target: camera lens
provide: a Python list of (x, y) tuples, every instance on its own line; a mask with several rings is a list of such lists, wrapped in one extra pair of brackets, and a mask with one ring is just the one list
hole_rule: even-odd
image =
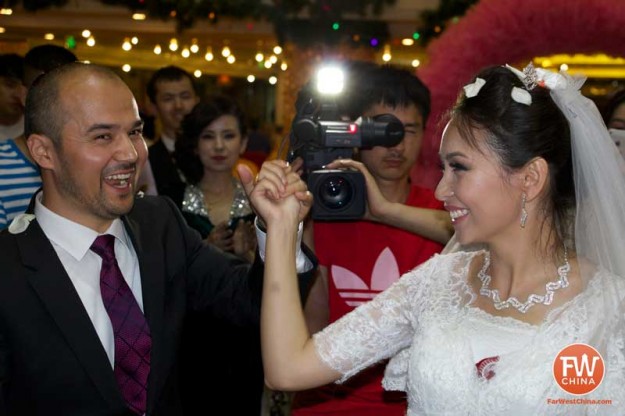
[(323, 205), (330, 209), (340, 209), (345, 207), (352, 201), (353, 195), (353, 191), (352, 184), (342, 176), (332, 175), (325, 179), (320, 185), (318, 189), (318, 198)]

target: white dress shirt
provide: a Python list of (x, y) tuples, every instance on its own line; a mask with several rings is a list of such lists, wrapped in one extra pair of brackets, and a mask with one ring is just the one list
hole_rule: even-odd
[[(301, 242), (303, 234), (303, 224), (301, 221), (298, 226), (298, 230), (296, 242), (296, 269), (297, 273), (303, 273), (312, 269), (313, 265), (311, 261), (301, 250)], [(258, 219), (255, 219), (254, 223), (255, 225), (259, 254), (264, 263), (265, 260), (266, 246), (266, 240), (267, 238), (266, 233), (261, 230), (259, 226)]]
[[(40, 226), (52, 245), (76, 290), (82, 302), (113, 367), (115, 347), (113, 330), (111, 322), (102, 300), (100, 289), (100, 273), (102, 260), (100, 256), (90, 250), (91, 245), (100, 234), (89, 228), (69, 220), (47, 209), (41, 202), (43, 191), (36, 196), (34, 213)], [(142, 287), (138, 259), (133, 246), (121, 220), (116, 218), (108, 229), (102, 234), (112, 234), (115, 238), (115, 254), (119, 267), (139, 306), (143, 312)], [(310, 270), (313, 266), (311, 261), (302, 253), (299, 242), (302, 234), (302, 227), (300, 223), (298, 234), (297, 257), (296, 262), (298, 273)], [(265, 259), (265, 244), (266, 234), (257, 228), (257, 234), (259, 241), (259, 252), (261, 259)]]
[[(51, 243), (65, 269), (77, 292), (108, 356), (112, 367), (114, 366), (114, 354), (115, 348), (112, 324), (103, 303), (100, 290), (100, 274), (102, 259), (89, 249), (99, 234), (93, 230), (71, 221), (47, 209), (41, 202), (42, 192), (36, 197), (35, 215), (44, 233)], [(115, 254), (119, 267), (139, 306), (143, 312), (142, 289), (137, 255), (120, 219), (115, 219), (105, 234), (112, 234), (115, 238)]]

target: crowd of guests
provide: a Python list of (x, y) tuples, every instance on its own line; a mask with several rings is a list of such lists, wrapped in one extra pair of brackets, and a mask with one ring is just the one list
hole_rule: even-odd
[[(0, 414), (38, 415), (55, 408), (61, 414), (207, 414), (217, 408), (244, 415), (289, 415), (543, 414), (546, 397), (557, 397), (549, 368), (558, 350), (573, 342), (595, 344), (607, 362), (605, 381), (595, 397), (612, 399), (606, 415), (625, 410), (625, 397), (618, 389), (625, 381), (624, 271), (612, 250), (621, 240), (614, 216), (597, 208), (609, 201), (624, 202), (623, 159), (612, 157), (615, 145), (625, 155), (625, 93), (616, 93), (603, 111), (603, 122), (572, 77), (527, 69), (526, 74), (501, 66), (484, 69), (464, 88), (447, 116), (441, 147), (442, 179), (435, 191), (412, 185), (410, 176), (421, 147), (430, 107), (430, 91), (410, 70), (358, 62), (350, 67), (361, 88), (339, 104), (351, 118), (393, 115), (403, 124), (404, 137), (395, 145), (359, 149), (353, 159), (335, 160), (327, 168), (356, 170), (365, 177), (367, 209), (361, 220), (312, 220), (308, 214), (313, 201), (302, 176), (302, 161), (273, 159), (251, 129), (241, 105), (225, 95), (204, 96), (188, 72), (171, 65), (154, 72), (145, 89), (161, 129), (147, 147), (136, 99), (120, 78), (106, 68), (82, 64), (65, 48), (48, 45), (33, 48), (24, 58), (14, 54), (0, 55), (0, 228), (0, 258), (8, 271), (0, 281)], [(101, 284), (112, 276), (122, 277), (116, 292), (128, 294), (134, 329), (119, 323)], [(574, 185), (604, 183), (606, 176), (623, 191), (610, 200), (600, 193), (582, 197)], [(600, 156), (578, 167), (580, 117), (587, 137), (592, 137)], [(580, 237), (582, 213), (598, 223)], [(102, 236), (110, 237), (109, 255), (94, 247)], [(129, 348), (124, 333), (138, 329), (140, 333)], [(603, 248), (605, 257), (596, 257), (588, 246)], [(594, 176), (584, 173), (600, 164), (605, 169)], [(455, 245), (439, 255), (453, 234)], [(581, 405), (575, 410), (585, 415), (593, 409)], [(41, 268), (37, 255), (54, 267)], [(525, 76), (528, 72), (540, 80), (532, 84)], [(123, 360), (135, 353), (135, 366)]]
[(12, 219), (25, 211), (33, 194), (41, 185), (39, 170), (28, 151), (24, 134), (24, 108), (26, 93), (36, 78), (40, 75), (64, 64), (77, 61), (76, 56), (70, 51), (61, 47), (46, 44), (34, 47), (23, 57), (16, 54), (10, 54), (0, 55), (0, 129), (0, 164), (3, 168), (0, 178), (0, 229), (6, 228)]

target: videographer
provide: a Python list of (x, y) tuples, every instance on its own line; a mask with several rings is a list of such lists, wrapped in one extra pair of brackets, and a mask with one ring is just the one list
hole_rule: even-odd
[[(367, 194), (367, 207), (363, 218), (356, 221), (325, 221), (315, 220), (312, 226), (315, 251), (319, 259), (318, 275), (307, 300), (305, 313), (309, 331), (315, 333), (381, 292), (407, 272), (441, 251), (453, 232), (448, 212), (442, 211), (442, 203), (435, 199), (433, 191), (413, 185), (410, 181), (410, 172), (419, 154), (425, 125), (430, 108), (430, 95), (428, 89), (417, 77), (407, 70), (385, 65), (360, 70), (353, 79), (358, 79), (357, 93), (348, 96), (359, 103), (343, 103), (346, 107), (364, 109), (360, 115), (374, 118), (383, 114), (392, 114), (400, 120), (404, 128), (404, 136), (400, 143), (390, 147), (376, 146), (369, 149), (361, 148), (357, 157), (360, 161), (344, 159), (331, 163), (327, 168), (354, 168), (364, 175)], [(292, 415), (404, 415), (406, 411), (405, 397), (395, 392), (384, 392), (381, 383), (385, 363), (381, 363), (343, 384), (328, 386), (295, 394)]]

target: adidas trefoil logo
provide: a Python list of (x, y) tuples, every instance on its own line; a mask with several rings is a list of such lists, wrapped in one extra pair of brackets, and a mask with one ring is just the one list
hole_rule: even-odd
[(378, 294), (386, 289), (400, 277), (399, 268), (396, 259), (391, 250), (387, 247), (381, 252), (376, 261), (372, 272), (371, 281), (371, 287), (368, 287), (366, 283), (357, 275), (348, 269), (335, 265), (331, 265), (331, 273), (333, 281), (339, 292), (340, 297), (345, 300), (346, 304), (350, 306), (355, 307), (367, 302)]

